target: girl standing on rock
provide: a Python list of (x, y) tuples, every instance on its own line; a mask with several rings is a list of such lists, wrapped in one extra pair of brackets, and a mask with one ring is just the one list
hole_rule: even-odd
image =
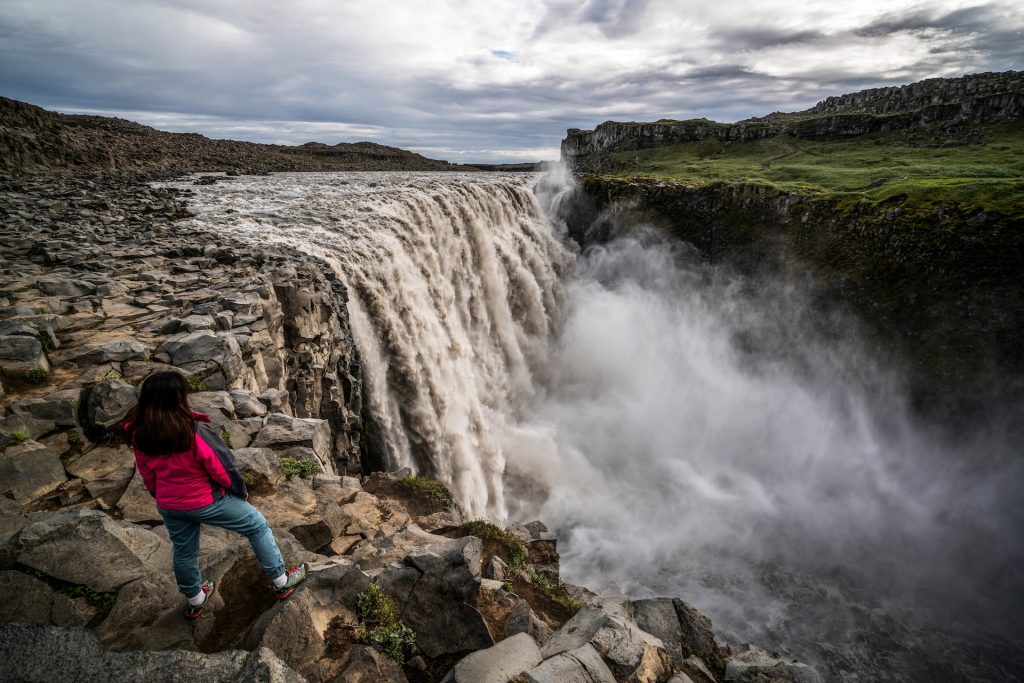
[(264, 571), (273, 582), (278, 599), (287, 599), (294, 591), (294, 587), (305, 579), (308, 569), (306, 562), (286, 571), (282, 556), (264, 516), (249, 503), (244, 481), (236, 469), (230, 451), (210, 425), (206, 415), (191, 410), (188, 403), (188, 388), (184, 377), (175, 371), (153, 373), (143, 382), (138, 404), (124, 427), (127, 441), (133, 449), (139, 473), (146, 487), (154, 497), (173, 545), (173, 567), (179, 590), (189, 600), (184, 617), (197, 620), (216, 585), (212, 580), (202, 581), (198, 559), (201, 522), (228, 529), (247, 536)]

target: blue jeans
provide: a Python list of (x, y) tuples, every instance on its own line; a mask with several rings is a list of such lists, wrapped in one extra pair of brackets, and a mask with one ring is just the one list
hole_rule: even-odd
[(247, 537), (265, 573), (272, 579), (280, 576), (285, 571), (284, 560), (264, 516), (254, 507), (242, 499), (226, 494), (208, 506), (193, 510), (170, 510), (158, 508), (163, 518), (173, 546), (173, 567), (179, 590), (187, 597), (195, 596), (200, 590), (202, 581), (198, 559), (200, 547), (200, 522), (238, 532)]

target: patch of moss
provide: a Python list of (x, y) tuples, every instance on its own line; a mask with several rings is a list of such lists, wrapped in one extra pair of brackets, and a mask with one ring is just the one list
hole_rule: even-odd
[(232, 439), (230, 432), (226, 429), (222, 429), (220, 433), (221, 438), (229, 448), (233, 448)]
[(10, 433), (10, 436), (19, 442), (24, 442), (30, 439), (29, 435), (21, 431), (17, 430)]
[(455, 502), (453, 497), (449, 490), (441, 483), (433, 479), (422, 477), (410, 476), (399, 479), (398, 484), (410, 492), (423, 495), (440, 505), (446, 508), (454, 506)]

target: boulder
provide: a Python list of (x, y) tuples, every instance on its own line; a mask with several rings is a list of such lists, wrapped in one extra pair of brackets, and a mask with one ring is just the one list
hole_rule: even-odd
[(191, 651), (176, 650), (159, 652), (139, 651), (118, 653), (105, 650), (92, 632), (86, 630), (12, 623), (0, 626), (0, 657), (6, 679), (14, 681), (90, 681), (96, 683), (111, 683), (134, 680), (163, 681), (199, 681), (214, 683), (241, 681), (256, 683), (301, 683), (305, 680), (267, 649), (262, 648), (249, 652), (234, 650), (207, 654)]
[(575, 649), (550, 657), (536, 667), (522, 674), (516, 682), (529, 683), (616, 683), (616, 679), (595, 649), (588, 643)]
[(277, 457), (272, 450), (263, 448), (232, 448), (237, 466), (245, 480), (250, 493), (265, 494), (272, 492), (277, 485), (284, 481), (284, 475)]
[(153, 497), (146, 488), (138, 472), (134, 471), (126, 488), (117, 502), (117, 507), (124, 521), (135, 523), (152, 522), (157, 522), (162, 520), (157, 508)]
[(28, 505), (56, 491), (67, 479), (64, 467), (58, 455), (49, 448), (35, 441), (26, 441), (9, 447), (0, 454), (0, 495), (8, 497), (21, 505)]
[[(279, 413), (273, 413), (268, 416), (264, 425), (252, 443), (253, 447), (266, 447), (279, 450), (294, 446), (311, 448), (323, 464), (329, 463), (331, 450), (331, 430), (326, 420), (307, 418), (297, 418)], [(334, 471), (328, 471), (330, 475)]]
[(303, 523), (291, 526), (288, 531), (309, 551), (318, 552), (333, 541), (337, 537), (344, 533), (351, 520), (334, 501), (320, 501), (315, 512), (308, 517)]
[(0, 418), (0, 433), (11, 435), (17, 433), (26, 436), (30, 439), (37, 439), (56, 430), (57, 426), (54, 421), (37, 418), (25, 413), (21, 414), (12, 414)]
[(95, 591), (113, 591), (153, 570), (166, 573), (171, 564), (169, 544), (153, 532), (129, 523), (115, 520), (99, 510), (70, 509), (56, 512), (38, 513), (30, 515), (18, 538), (20, 547), (16, 557), (19, 562), (55, 578), (87, 586)]
[(488, 578), (500, 581), (504, 581), (508, 575), (508, 564), (497, 555), (493, 555), (490, 559), (484, 571), (484, 575)]
[(400, 506), (392, 502), (385, 502), (375, 496), (364, 491), (358, 491), (349, 502), (342, 506), (342, 512), (353, 520), (348, 529), (348, 533), (353, 534), (359, 533), (368, 538), (372, 538), (382, 531), (384, 536), (391, 535), (410, 522), (410, 517)]
[(10, 377), (23, 378), (27, 372), (38, 370), (49, 372), (50, 366), (41, 343), (36, 337), (19, 335), (5, 335), (0, 337), (0, 372)]
[(538, 643), (543, 645), (548, 641), (553, 633), (551, 627), (534, 613), (529, 603), (525, 600), (520, 600), (512, 609), (505, 623), (506, 634), (510, 636), (519, 633), (527, 633)]
[[(459, 539), (417, 548), (406, 557), (405, 562), (407, 566), (419, 572), (420, 576), (406, 595), (394, 595), (406, 624), (416, 633), (418, 646), (428, 658), (487, 648), (495, 644), (486, 623), (476, 606), (480, 587), (481, 542), (476, 536)], [(388, 568), (380, 575), (402, 570), (404, 568)]]
[(213, 317), (209, 315), (192, 314), (177, 321), (176, 332), (193, 332), (199, 330), (213, 330), (217, 327)]
[(624, 598), (605, 598), (597, 603), (583, 608), (552, 635), (543, 648), (543, 654), (548, 657), (575, 649), (585, 644), (591, 644), (618, 680), (657, 681), (667, 678), (672, 668), (672, 663), (661, 640), (640, 629), (633, 617), (631, 603)]
[(23, 572), (9, 570), (0, 572), (0, 593), (6, 597), (0, 603), (0, 624), (15, 621), (30, 624), (69, 626), (86, 626), (98, 612), (97, 608), (93, 607), (83, 598), (72, 598), (58, 593), (46, 583)]
[(39, 279), (36, 284), (41, 293), (48, 296), (57, 296), (67, 298), (77, 298), (96, 291), (96, 287), (85, 282), (60, 279)]
[(472, 653), (461, 660), (449, 671), (442, 683), (507, 683), (524, 671), (534, 668), (542, 662), (540, 650), (535, 642), (528, 634), (520, 633), (504, 640), (489, 648)]
[(724, 681), (742, 683), (823, 683), (823, 677), (811, 666), (783, 656), (777, 653), (770, 653), (753, 645), (745, 644), (733, 648), (725, 666)]
[(98, 445), (73, 460), (66, 465), (67, 472), (72, 476), (82, 478), (91, 498), (110, 497), (107, 502), (112, 504), (125, 490), (135, 471), (135, 460), (131, 448), (126, 445), (109, 446)]
[(684, 660), (694, 655), (720, 674), (724, 669), (724, 662), (715, 639), (710, 619), (694, 607), (678, 599), (660, 598), (633, 601), (634, 618), (640, 628), (662, 640), (670, 657), (677, 668), (682, 668)]
[(212, 422), (219, 426), (235, 417), (234, 405), (230, 395), (227, 391), (206, 391), (189, 394), (189, 402), (193, 410), (203, 413), (210, 417)]
[(108, 363), (119, 363), (127, 361), (143, 361), (148, 360), (151, 348), (132, 338), (123, 338), (94, 343), (85, 344), (61, 353), (59, 357), (61, 362), (73, 364), (80, 368)]
[[(423, 546), (446, 543), (449, 539), (425, 531), (411, 522), (393, 534), (372, 540), (362, 545), (351, 554), (350, 558), (365, 571), (384, 567), (395, 562), (399, 562), (415, 549)], [(331, 547), (349, 549), (360, 538), (359, 534), (342, 537), (344, 543)], [(353, 529), (351, 525), (347, 531), (353, 534)]]
[(100, 383), (93, 387), (89, 393), (86, 401), (88, 420), (91, 425), (100, 429), (109, 429), (119, 426), (124, 420), (128, 413), (138, 403), (138, 388), (120, 380), (109, 380)]
[(268, 408), (258, 397), (249, 390), (241, 389), (235, 389), (230, 392), (230, 396), (234, 404), (236, 414), (238, 418), (258, 417), (262, 417), (267, 414)]
[(79, 403), (80, 389), (72, 388), (49, 393), (40, 398), (25, 399), (11, 404), (11, 409), (15, 414), (31, 416), (36, 419), (54, 423), (59, 427), (72, 427), (77, 426), (77, 418)]
[(288, 415), (292, 415), (289, 392), (279, 389), (268, 389), (258, 396), (259, 401), (265, 405), (270, 412)]
[(241, 375), (245, 367), (240, 346), (234, 336), (227, 334), (219, 335), (210, 330), (200, 330), (190, 333), (175, 335), (164, 342), (161, 348), (167, 353), (172, 364), (204, 377), (204, 382), (209, 389), (223, 389), (232, 388)]

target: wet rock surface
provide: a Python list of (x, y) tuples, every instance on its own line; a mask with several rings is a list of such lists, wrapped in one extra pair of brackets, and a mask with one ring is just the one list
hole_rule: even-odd
[[(807, 667), (763, 652), (721, 650), (706, 617), (679, 602), (602, 598), (560, 582), (556, 533), (538, 522), (498, 531), (505, 547), (467, 522), (444, 488), (405, 473), (366, 475), (360, 363), (349, 331), (345, 289), (310, 257), (288, 252), (265, 254), (172, 224), (186, 213), (173, 192), (144, 185), (138, 176), (104, 175), (0, 178), (0, 319), (2, 386), (0, 417), (0, 587), (19, 596), (0, 611), (2, 677), (17, 680), (93, 680), (430, 681), (724, 681), (726, 673), (742, 680), (810, 680)], [(218, 586), (200, 620), (187, 622), (171, 570), (170, 542), (152, 498), (144, 487), (119, 430), (148, 374), (164, 370), (183, 372), (191, 386), (193, 407), (203, 412), (234, 451), (253, 503), (267, 517), (288, 564), (311, 563), (311, 575), (287, 601), (277, 601), (243, 537), (204, 526), (199, 566)]]

